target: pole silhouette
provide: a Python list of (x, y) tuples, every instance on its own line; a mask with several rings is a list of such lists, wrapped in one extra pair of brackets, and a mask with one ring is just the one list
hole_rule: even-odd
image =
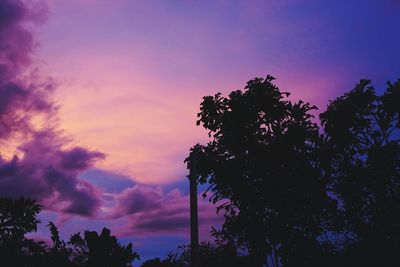
[(197, 191), (197, 181), (196, 158), (195, 153), (191, 152), (189, 158), (190, 160), (188, 165), (189, 169), (190, 193), (190, 209), (191, 243), (191, 267), (198, 267), (198, 258), (199, 242), (198, 219), (198, 214)]

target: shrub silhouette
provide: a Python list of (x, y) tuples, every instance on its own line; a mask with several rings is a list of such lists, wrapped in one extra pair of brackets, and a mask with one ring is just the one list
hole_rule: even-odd
[(135, 252), (133, 252), (131, 243), (126, 246), (122, 246), (118, 241), (116, 237), (111, 235), (110, 230), (104, 228), (99, 236), (96, 231), (85, 231), (83, 239), (79, 233), (73, 234), (68, 242), (63, 241), (60, 237), (57, 227), (51, 222), (48, 223), (52, 242), (52, 246), (48, 246), (43, 242), (26, 239), (25, 234), (36, 231), (39, 221), (36, 217), (39, 212), (41, 207), (33, 200), (22, 198), (16, 200), (4, 198), (0, 198), (0, 255), (3, 263), (7, 263), (9, 267), (51, 267), (55, 266), (60, 267), (124, 267), (131, 266), (132, 261), (139, 259), (139, 255)]
[[(252, 266), (251, 260), (248, 256), (239, 255), (236, 248), (234, 246), (225, 244), (213, 244), (209, 242), (202, 242), (199, 247), (199, 266), (206, 267), (211, 267), (228, 266), (233, 267), (248, 266)], [(159, 258), (152, 259), (145, 262), (140, 267), (187, 267), (191, 266), (191, 259), (190, 246), (180, 246), (178, 251), (169, 253), (169, 254), (163, 261)]]
[(95, 231), (85, 231), (83, 239), (79, 233), (73, 234), (67, 243), (60, 239), (58, 235), (58, 231), (54, 224), (50, 222), (49, 225), (54, 246), (49, 252), (55, 252), (56, 257), (53, 257), (52, 264), (57, 262), (57, 266), (76, 266), (99, 267), (122, 267), (131, 266), (132, 261), (139, 259), (139, 255), (135, 252), (132, 251), (132, 244), (130, 243), (126, 246), (122, 246), (118, 241), (116, 237), (111, 235), (111, 231), (104, 227), (100, 235)]
[(85, 254), (88, 255), (87, 262), (87, 266), (92, 267), (107, 267), (111, 266), (120, 267), (130, 266), (131, 262), (139, 258), (138, 254), (132, 251), (132, 243), (128, 244), (126, 247), (119, 244), (117, 238), (111, 235), (110, 230), (104, 227), (100, 235), (94, 231), (85, 231), (84, 235), (84, 239), (80, 239), (80, 235), (78, 234), (74, 236), (70, 239), (70, 244), (76, 245), (82, 248), (86, 247)]

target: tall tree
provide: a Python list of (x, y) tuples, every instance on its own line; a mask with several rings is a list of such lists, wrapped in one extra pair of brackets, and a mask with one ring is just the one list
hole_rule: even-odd
[(244, 89), (234, 91), (226, 98), (219, 93), (213, 96), (205, 96), (201, 104), (197, 123), (207, 129), (212, 140), (205, 146), (197, 145), (191, 149), (196, 155), (200, 183), (209, 183), (212, 194), (211, 199), (214, 203), (219, 203), (219, 210), (224, 210), (225, 222), (221, 230), (215, 233), (221, 240), (228, 240), (247, 250), (254, 260), (253, 266), (261, 266), (267, 262), (267, 257), (275, 265), (295, 263), (299, 265), (317, 261), (316, 257), (322, 255), (324, 248), (317, 238), (324, 232), (328, 214), (335, 209), (335, 201), (329, 198), (326, 192), (326, 184), (321, 171), (319, 158), (319, 148), (322, 141), (317, 124), (313, 120), (311, 112), (317, 108), (303, 101), (292, 102), (288, 99), (289, 93), (283, 92), (273, 84), (274, 77), (268, 75), (265, 79), (257, 78), (249, 81)]
[(340, 210), (344, 217), (341, 223), (346, 237), (345, 256), (345, 262), (350, 262), (355, 266), (393, 266), (399, 264), (397, 258), (400, 251), (400, 127), (399, 119), (400, 109), (400, 80), (393, 84), (388, 82), (388, 88), (382, 96), (377, 95), (369, 80), (361, 80), (354, 89), (331, 102), (325, 112), (320, 115), (322, 125), (325, 133), (324, 140), (325, 161), (323, 165), (326, 176), (330, 179), (331, 191), (341, 202)]

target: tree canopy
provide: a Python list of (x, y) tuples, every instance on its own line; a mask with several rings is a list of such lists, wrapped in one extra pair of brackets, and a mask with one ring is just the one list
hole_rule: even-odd
[(330, 189), (341, 202), (342, 228), (348, 236), (348, 246), (345, 254), (348, 261), (361, 263), (365, 266), (377, 266), (385, 262), (395, 262), (400, 249), (400, 187), (400, 135), (399, 131), (400, 81), (393, 84), (389, 82), (387, 89), (382, 96), (377, 95), (369, 80), (361, 80), (354, 89), (331, 102), (325, 112), (320, 115), (321, 122), (324, 132), (325, 163), (324, 167), (325, 175), (329, 181)]
[[(399, 110), (400, 82), (388, 83), (388, 88), (382, 96), (378, 96), (368, 80), (363, 80), (352, 90), (328, 104), (327, 110), (320, 115), (321, 128), (313, 116), (316, 112), (316, 107), (302, 100), (294, 101), (289, 99), (289, 93), (281, 91), (273, 82), (272, 76), (250, 80), (244, 89), (231, 92), (227, 98), (219, 94), (203, 97), (197, 123), (207, 129), (211, 140), (207, 145), (194, 145), (187, 160), (189, 164), (196, 164), (199, 183), (209, 183), (211, 194), (210, 200), (218, 204), (218, 210), (224, 211), (225, 219), (222, 229), (214, 232), (215, 236), (221, 240), (233, 243), (239, 248), (245, 249), (255, 261), (254, 266), (261, 266), (267, 262), (275, 266), (327, 266), (328, 262), (335, 264), (345, 260), (366, 263), (365, 259), (389, 260), (387, 253), (393, 256), (399, 251), (400, 224), (397, 218), (400, 207), (400, 179)], [(385, 251), (384, 258), (380, 257), (379, 250)], [(383, 244), (379, 248), (374, 240), (378, 240)], [(367, 251), (369, 256), (361, 257)]]

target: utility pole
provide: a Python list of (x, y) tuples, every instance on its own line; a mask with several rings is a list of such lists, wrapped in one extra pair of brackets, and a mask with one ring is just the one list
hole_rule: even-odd
[(190, 192), (190, 217), (191, 239), (191, 267), (199, 267), (198, 263), (199, 251), (199, 242), (198, 219), (198, 213), (197, 190), (197, 179), (198, 175), (197, 170), (197, 162), (196, 155), (195, 151), (192, 151), (189, 156), (188, 165), (189, 170)]

